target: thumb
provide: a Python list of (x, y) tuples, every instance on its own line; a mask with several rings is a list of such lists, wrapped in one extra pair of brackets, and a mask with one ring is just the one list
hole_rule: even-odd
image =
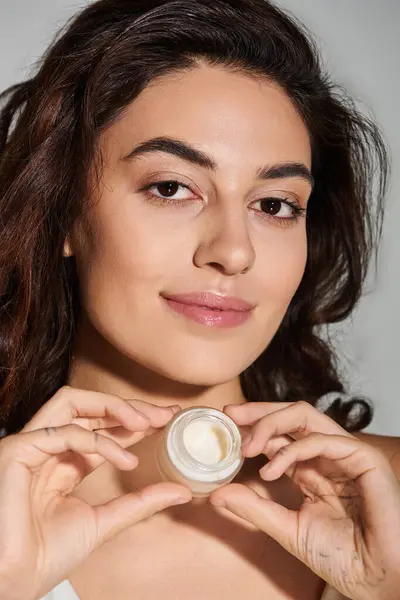
[(98, 547), (118, 533), (132, 525), (150, 517), (156, 513), (170, 506), (187, 503), (193, 498), (190, 490), (184, 486), (176, 483), (163, 482), (148, 486), (145, 488), (136, 492), (123, 495), (99, 506), (92, 506), (97, 518), (98, 526), (98, 537), (96, 547)]
[(210, 502), (216, 506), (220, 506), (225, 508), (237, 516), (249, 522), (273, 538), (284, 548), (292, 554), (295, 554), (297, 529), (297, 511), (289, 509), (271, 500), (263, 498), (253, 490), (244, 485), (235, 483), (220, 488), (210, 495)]

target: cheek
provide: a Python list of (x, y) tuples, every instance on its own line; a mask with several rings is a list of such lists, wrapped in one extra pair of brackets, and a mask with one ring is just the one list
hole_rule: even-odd
[(125, 219), (118, 215), (102, 215), (98, 223), (92, 223), (91, 232), (85, 235), (87, 242), (78, 262), (79, 277), (81, 281), (82, 301), (88, 310), (95, 313), (108, 314), (114, 320), (117, 313), (123, 319), (132, 314), (133, 307), (142, 304), (146, 305), (150, 295), (163, 289), (165, 280), (176, 272), (181, 272), (183, 263), (190, 254), (189, 240), (185, 239), (188, 235), (188, 228), (183, 228), (180, 236), (173, 230), (159, 220), (146, 218), (146, 215), (127, 215)]
[(269, 305), (273, 302), (278, 311), (284, 311), (290, 302), (300, 283), (303, 275), (307, 259), (307, 240), (305, 228), (298, 227), (296, 231), (284, 232), (289, 235), (282, 235), (277, 240), (261, 253), (262, 259), (260, 260), (261, 264), (258, 269), (261, 280), (261, 285), (263, 289), (263, 295)]

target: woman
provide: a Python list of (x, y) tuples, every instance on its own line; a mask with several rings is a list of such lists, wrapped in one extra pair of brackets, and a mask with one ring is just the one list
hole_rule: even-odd
[[(6, 434), (0, 445), (0, 529), (0, 594), (3, 599), (103, 600), (113, 598), (253, 598), (313, 600), (323, 598), (396, 598), (399, 581), (400, 488), (392, 458), (399, 440), (357, 433), (371, 422), (372, 409), (364, 400), (335, 401), (325, 415), (315, 407), (320, 396), (346, 392), (336, 370), (334, 352), (321, 337), (320, 326), (345, 319), (359, 299), (369, 260), (380, 233), (388, 164), (384, 142), (376, 125), (361, 115), (321, 70), (316, 49), (301, 25), (264, 0), (143, 1), (99, 0), (78, 14), (47, 52), (35, 77), (4, 92), (1, 119), (1, 424)], [(243, 430), (245, 463), (235, 482), (212, 493), (208, 501), (196, 505), (185, 485), (159, 481), (154, 471), (154, 438), (178, 410), (202, 404), (226, 411)], [(371, 192), (374, 171), (378, 173), (377, 195)]]

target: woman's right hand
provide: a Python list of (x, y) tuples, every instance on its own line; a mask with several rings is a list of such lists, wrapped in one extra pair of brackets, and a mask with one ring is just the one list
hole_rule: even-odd
[(0, 595), (3, 600), (38, 600), (63, 580), (92, 552), (122, 530), (172, 505), (191, 501), (191, 492), (185, 487), (175, 483), (157, 483), (138, 492), (125, 494), (102, 505), (93, 506), (71, 494), (77, 485), (89, 474), (107, 460), (120, 470), (132, 470), (139, 460), (124, 449), (167, 424), (179, 407), (160, 407), (138, 400), (126, 400), (114, 395), (77, 389), (64, 385), (51, 399), (47, 401), (19, 433), (9, 435), (0, 441)]

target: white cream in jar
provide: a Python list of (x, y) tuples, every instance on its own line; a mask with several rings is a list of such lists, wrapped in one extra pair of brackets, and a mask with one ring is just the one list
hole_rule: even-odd
[(228, 483), (236, 476), (243, 464), (243, 458), (241, 452), (241, 437), (239, 429), (232, 419), (221, 411), (207, 407), (196, 407), (182, 410), (169, 422), (160, 438), (157, 450), (157, 461), (159, 470), (164, 480), (182, 483), (190, 488), (194, 496), (200, 497), (209, 495), (213, 490)]

